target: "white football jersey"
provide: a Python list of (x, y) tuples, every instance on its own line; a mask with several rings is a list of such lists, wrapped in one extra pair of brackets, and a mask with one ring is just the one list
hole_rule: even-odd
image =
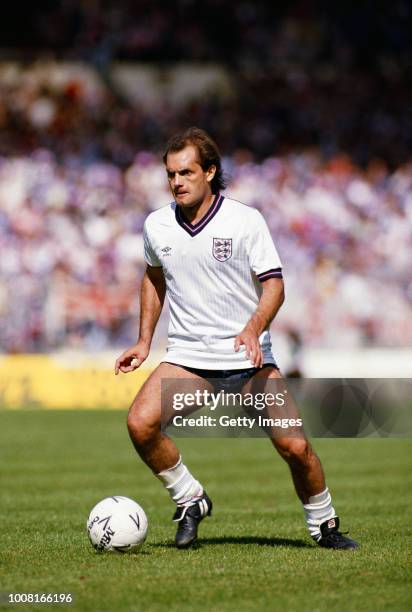
[[(282, 278), (281, 263), (266, 223), (260, 212), (239, 202), (217, 194), (208, 212), (199, 222), (192, 224), (187, 221), (181, 209), (174, 202), (151, 213), (146, 220), (144, 228), (144, 240), (145, 260), (150, 266), (163, 268), (170, 309), (170, 318), (167, 353), (163, 360), (185, 366), (210, 370), (240, 369), (253, 367), (243, 346), (235, 353), (234, 341), (256, 310), (262, 291), (260, 283), (269, 278)], [(264, 355), (264, 363), (274, 363), (271, 347), (270, 333), (266, 329), (259, 338)]]

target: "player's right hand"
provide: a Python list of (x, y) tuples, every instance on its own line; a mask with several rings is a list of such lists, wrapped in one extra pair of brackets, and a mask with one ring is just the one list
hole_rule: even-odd
[(137, 344), (123, 352), (116, 361), (114, 370), (116, 375), (120, 372), (127, 373), (131, 372), (140, 367), (140, 366), (146, 359), (149, 354), (150, 348), (145, 343), (138, 342)]

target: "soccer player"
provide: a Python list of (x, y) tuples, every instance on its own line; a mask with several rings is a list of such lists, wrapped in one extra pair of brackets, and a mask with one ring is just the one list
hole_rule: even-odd
[[(202, 485), (186, 467), (174, 442), (161, 430), (161, 383), (163, 379), (193, 379), (200, 383), (214, 377), (231, 381), (240, 381), (280, 379), (281, 375), (272, 354), (269, 327), (285, 298), (280, 260), (265, 221), (259, 211), (222, 195), (225, 184), (218, 148), (208, 134), (201, 129), (193, 127), (169, 140), (163, 159), (174, 201), (150, 214), (144, 225), (144, 250), (147, 267), (142, 283), (139, 339), (136, 344), (124, 352), (116, 361), (114, 373), (134, 371), (148, 357), (155, 328), (167, 293), (170, 309), (167, 355), (142, 386), (131, 406), (128, 417), (128, 430), (136, 451), (167, 489), (177, 508), (173, 520), (177, 522), (176, 547), (187, 548), (196, 540), (199, 522), (212, 513), (212, 503)], [(272, 437), (271, 442), (289, 466), (296, 491), (301, 501), (310, 535), (320, 546), (343, 550), (357, 549), (358, 544), (341, 533), (320, 461), (303, 434), (297, 437)]]

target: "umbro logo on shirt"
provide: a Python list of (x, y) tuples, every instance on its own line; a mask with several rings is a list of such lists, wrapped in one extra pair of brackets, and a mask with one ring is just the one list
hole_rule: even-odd
[(164, 255), (165, 256), (170, 255), (170, 250), (171, 252), (172, 248), (168, 246), (167, 246), (163, 248), (162, 247), (161, 251)]
[(213, 255), (218, 261), (223, 262), (229, 259), (232, 255), (232, 239), (226, 238), (213, 238), (213, 247), (212, 251)]

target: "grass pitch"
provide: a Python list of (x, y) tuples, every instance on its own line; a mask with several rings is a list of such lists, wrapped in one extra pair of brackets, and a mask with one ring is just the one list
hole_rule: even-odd
[[(193, 550), (179, 551), (172, 546), (175, 528), (170, 519), (174, 509), (161, 485), (135, 456), (127, 435), (122, 411), (31, 411), (0, 412), (1, 502), (0, 592), (74, 593), (76, 610), (184, 611), (189, 610), (406, 610), (412, 608), (409, 547), (412, 499), (411, 472), (412, 440), (377, 439), (351, 440), (315, 440), (342, 524), (361, 545), (360, 551), (345, 553), (325, 550), (313, 545), (307, 535), (300, 504), (295, 495), (286, 465), (275, 455), (269, 442), (263, 439), (178, 439), (185, 462), (205, 486), (214, 503), (214, 515), (201, 524), (199, 542)], [(149, 519), (148, 541), (140, 551), (128, 555), (95, 553), (88, 541), (84, 527), (91, 507), (103, 497), (119, 493), (134, 498), (144, 507)], [(26, 605), (22, 609), (59, 609), (54, 606)]]

